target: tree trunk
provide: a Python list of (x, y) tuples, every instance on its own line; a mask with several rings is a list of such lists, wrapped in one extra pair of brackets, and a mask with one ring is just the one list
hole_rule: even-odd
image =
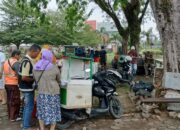
[(128, 38), (126, 39), (127, 38), (124, 39), (123, 37), (122, 50), (124, 55), (126, 55), (128, 52)]
[(129, 34), (128, 31), (126, 35), (126, 32), (122, 37), (122, 50), (124, 55), (126, 55), (128, 52), (128, 42), (129, 38)]
[(17, 43), (16, 45), (18, 50), (19, 50), (20, 46), (21, 43)]
[(139, 50), (140, 40), (141, 26), (140, 28), (141, 24), (137, 22), (134, 23), (134, 25), (133, 23), (131, 27), (130, 25), (130, 46), (135, 46), (135, 47), (138, 53)]
[(132, 0), (130, 5), (129, 3), (126, 8), (126, 9), (123, 10), (128, 23), (129, 34), (130, 42), (130, 46), (135, 46), (137, 51), (139, 50), (140, 39), (141, 27), (141, 22), (142, 22), (139, 18), (140, 8), (141, 6), (140, 1), (134, 0)]
[(175, 72), (179, 73), (180, 71), (180, 23), (180, 0), (151, 0), (151, 4), (153, 11), (157, 24), (160, 34), (161, 40), (162, 40), (164, 55), (164, 72)]
[[(120, 21), (119, 17), (114, 9), (113, 5), (110, 4), (114, 2), (113, 0), (93, 0), (97, 5), (111, 17), (115, 24), (121, 37), (123, 38), (123, 46), (122, 44), (124, 54), (127, 54), (128, 46), (128, 38), (132, 38), (129, 40), (131, 41), (131, 45), (135, 45), (137, 50), (139, 48), (140, 34), (141, 30), (140, 25), (141, 27), (142, 20), (144, 16), (148, 6), (150, 0), (145, 0), (147, 1), (143, 4), (142, 5), (142, 1), (138, 0), (132, 0), (126, 3), (125, 6), (122, 6), (122, 4), (120, 9), (118, 6), (119, 10), (123, 9), (122, 10), (126, 18), (128, 26), (127, 28), (122, 26), (121, 22)], [(120, 0), (115, 2), (120, 5), (122, 1)], [(142, 6), (144, 8), (141, 10)]]

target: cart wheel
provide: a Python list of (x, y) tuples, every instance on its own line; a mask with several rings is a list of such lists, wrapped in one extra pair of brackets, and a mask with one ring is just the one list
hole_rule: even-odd
[(110, 100), (109, 103), (109, 109), (110, 113), (113, 118), (118, 119), (120, 118), (123, 112), (122, 106), (120, 102), (117, 98), (113, 96)]

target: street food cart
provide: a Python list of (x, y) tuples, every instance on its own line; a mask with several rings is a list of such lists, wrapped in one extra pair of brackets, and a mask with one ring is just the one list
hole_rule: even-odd
[(84, 57), (80, 57), (72, 55), (67, 55), (63, 57), (62, 65), (63, 64), (61, 72), (61, 103), (62, 107), (67, 109), (82, 108), (88, 108), (92, 107), (92, 86), (93, 82), (92, 80), (92, 76), (95, 72), (93, 59)]

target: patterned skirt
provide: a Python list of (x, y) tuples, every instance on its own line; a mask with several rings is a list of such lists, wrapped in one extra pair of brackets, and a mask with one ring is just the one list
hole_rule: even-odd
[(61, 121), (61, 117), (60, 100), (60, 95), (53, 95), (43, 94), (39, 94), (37, 98), (37, 115), (38, 119), (43, 121), (45, 125), (54, 124), (57, 122)]

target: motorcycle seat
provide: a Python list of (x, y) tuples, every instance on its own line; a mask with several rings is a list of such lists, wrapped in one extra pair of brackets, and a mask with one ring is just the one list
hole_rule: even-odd
[(104, 97), (105, 95), (105, 91), (99, 86), (95, 86), (93, 89), (93, 95), (100, 97)]

